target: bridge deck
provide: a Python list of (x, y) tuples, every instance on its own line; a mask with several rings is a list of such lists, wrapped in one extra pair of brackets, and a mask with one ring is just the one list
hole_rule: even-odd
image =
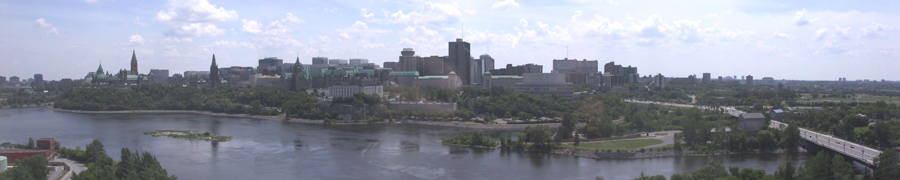
[[(881, 154), (881, 151), (851, 142), (832, 136), (812, 131), (802, 128), (798, 128), (803, 139), (842, 154), (853, 158), (868, 165), (874, 165), (874, 158)], [(771, 128), (782, 129), (788, 126), (787, 124), (772, 120), (769, 126)]]

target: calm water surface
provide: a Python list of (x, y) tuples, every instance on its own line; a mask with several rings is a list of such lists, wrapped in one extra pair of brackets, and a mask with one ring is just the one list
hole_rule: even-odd
[[(132, 150), (148, 151), (155, 155), (170, 175), (175, 175), (182, 179), (592, 179), (598, 175), (608, 179), (631, 179), (643, 172), (650, 175), (690, 172), (703, 167), (710, 162), (717, 162), (725, 165), (763, 169), (770, 174), (774, 172), (780, 162), (787, 161), (798, 163), (809, 158), (806, 154), (783, 155), (771, 154), (754, 154), (696, 157), (670, 157), (639, 159), (598, 160), (571, 156), (511, 151), (451, 147), (435, 142), (442, 138), (472, 130), (467, 129), (405, 124), (390, 124), (339, 126), (313, 125), (244, 118), (235, 118), (188, 114), (82, 114), (58, 112), (43, 107), (39, 108), (0, 109), (0, 142), (26, 143), (28, 138), (54, 138), (66, 147), (84, 146), (94, 139), (102, 141), (108, 154), (118, 161), (121, 148), (126, 147)], [(188, 130), (198, 133), (207, 132), (235, 137), (232, 141), (218, 143), (146, 136), (141, 133), (150, 130)]]

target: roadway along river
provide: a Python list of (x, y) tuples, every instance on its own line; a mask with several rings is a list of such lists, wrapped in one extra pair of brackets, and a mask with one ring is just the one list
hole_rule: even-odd
[[(782, 155), (776, 154), (753, 154), (695, 157), (670, 157), (639, 159), (598, 160), (571, 156), (511, 151), (464, 148), (445, 146), (435, 142), (441, 138), (472, 130), (466, 129), (405, 124), (351, 125), (334, 126), (287, 123), (281, 121), (218, 117), (189, 114), (81, 114), (58, 112), (42, 107), (36, 108), (0, 109), (0, 142), (26, 143), (28, 138), (54, 138), (66, 147), (84, 146), (94, 139), (102, 141), (109, 155), (118, 161), (121, 148), (127, 147), (133, 150), (148, 151), (155, 155), (169, 174), (187, 180), (198, 179), (590, 179), (599, 176), (609, 179), (631, 179), (643, 172), (649, 175), (690, 172), (705, 166), (710, 162), (718, 162), (725, 165), (763, 169), (770, 174), (776, 170), (778, 163), (787, 160), (794, 162), (796, 167), (810, 156), (803, 154)], [(233, 136), (234, 140), (217, 144), (209, 142), (145, 136), (143, 131), (164, 129), (188, 130), (198, 133), (208, 131), (214, 134)]]

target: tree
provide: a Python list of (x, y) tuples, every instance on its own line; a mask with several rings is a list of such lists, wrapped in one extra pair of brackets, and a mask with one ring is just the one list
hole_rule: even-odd
[(900, 179), (900, 167), (898, 167), (898, 163), (900, 163), (900, 159), (898, 159), (898, 155), (896, 151), (891, 148), (885, 150), (877, 157), (874, 160), (875, 167), (873, 171), (873, 178), (880, 180), (893, 180)]
[(799, 128), (795, 125), (789, 125), (786, 129), (785, 127), (784, 135), (782, 135), (782, 140), (781, 138), (780, 144), (789, 151), (795, 151), (800, 139), (799, 130)]
[(580, 139), (577, 131), (575, 131), (574, 140), (574, 146), (579, 146), (580, 142), (580, 140), (578, 139)]
[(47, 167), (48, 165), (48, 160), (41, 154), (33, 156), (24, 159), (20, 162), (18, 162), (15, 169), (22, 168), (25, 172), (29, 172), (31, 177), (34, 179), (47, 179), (50, 171)]
[(853, 171), (852, 166), (849, 162), (845, 161), (841, 155), (834, 155), (833, 159), (832, 160), (832, 166), (834, 175), (833, 177), (837, 179), (851, 179), (853, 176)]
[(34, 140), (30, 137), (29, 136), (28, 144), (26, 145), (27, 147), (25, 148), (30, 149), (35, 149), (35, 144)]
[(803, 161), (803, 166), (798, 169), (798, 179), (826, 179), (834, 175), (832, 166), (831, 165), (832, 160), (830, 156), (823, 151), (819, 151), (815, 156), (804, 162)]
[(796, 176), (796, 174), (795, 176), (796, 170), (794, 166), (793, 166), (791, 162), (786, 162), (783, 164), (778, 166), (778, 168), (774, 174), (774, 175), (777, 179), (786, 180), (794, 180)]

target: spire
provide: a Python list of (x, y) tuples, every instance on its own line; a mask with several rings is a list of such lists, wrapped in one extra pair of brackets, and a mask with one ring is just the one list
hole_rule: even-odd
[(101, 62), (96, 72), (95, 71), (95, 75), (100, 75), (104, 74), (104, 72), (102, 66), (102, 62)]
[(136, 75), (138, 75), (138, 71), (136, 55), (135, 51), (133, 49), (133, 53), (131, 61), (131, 70), (129, 74)]
[(218, 67), (215, 59), (215, 55), (213, 54), (212, 58), (212, 62), (210, 68), (210, 74), (208, 84), (211, 87), (215, 87), (220, 84), (220, 79), (218, 71)]

